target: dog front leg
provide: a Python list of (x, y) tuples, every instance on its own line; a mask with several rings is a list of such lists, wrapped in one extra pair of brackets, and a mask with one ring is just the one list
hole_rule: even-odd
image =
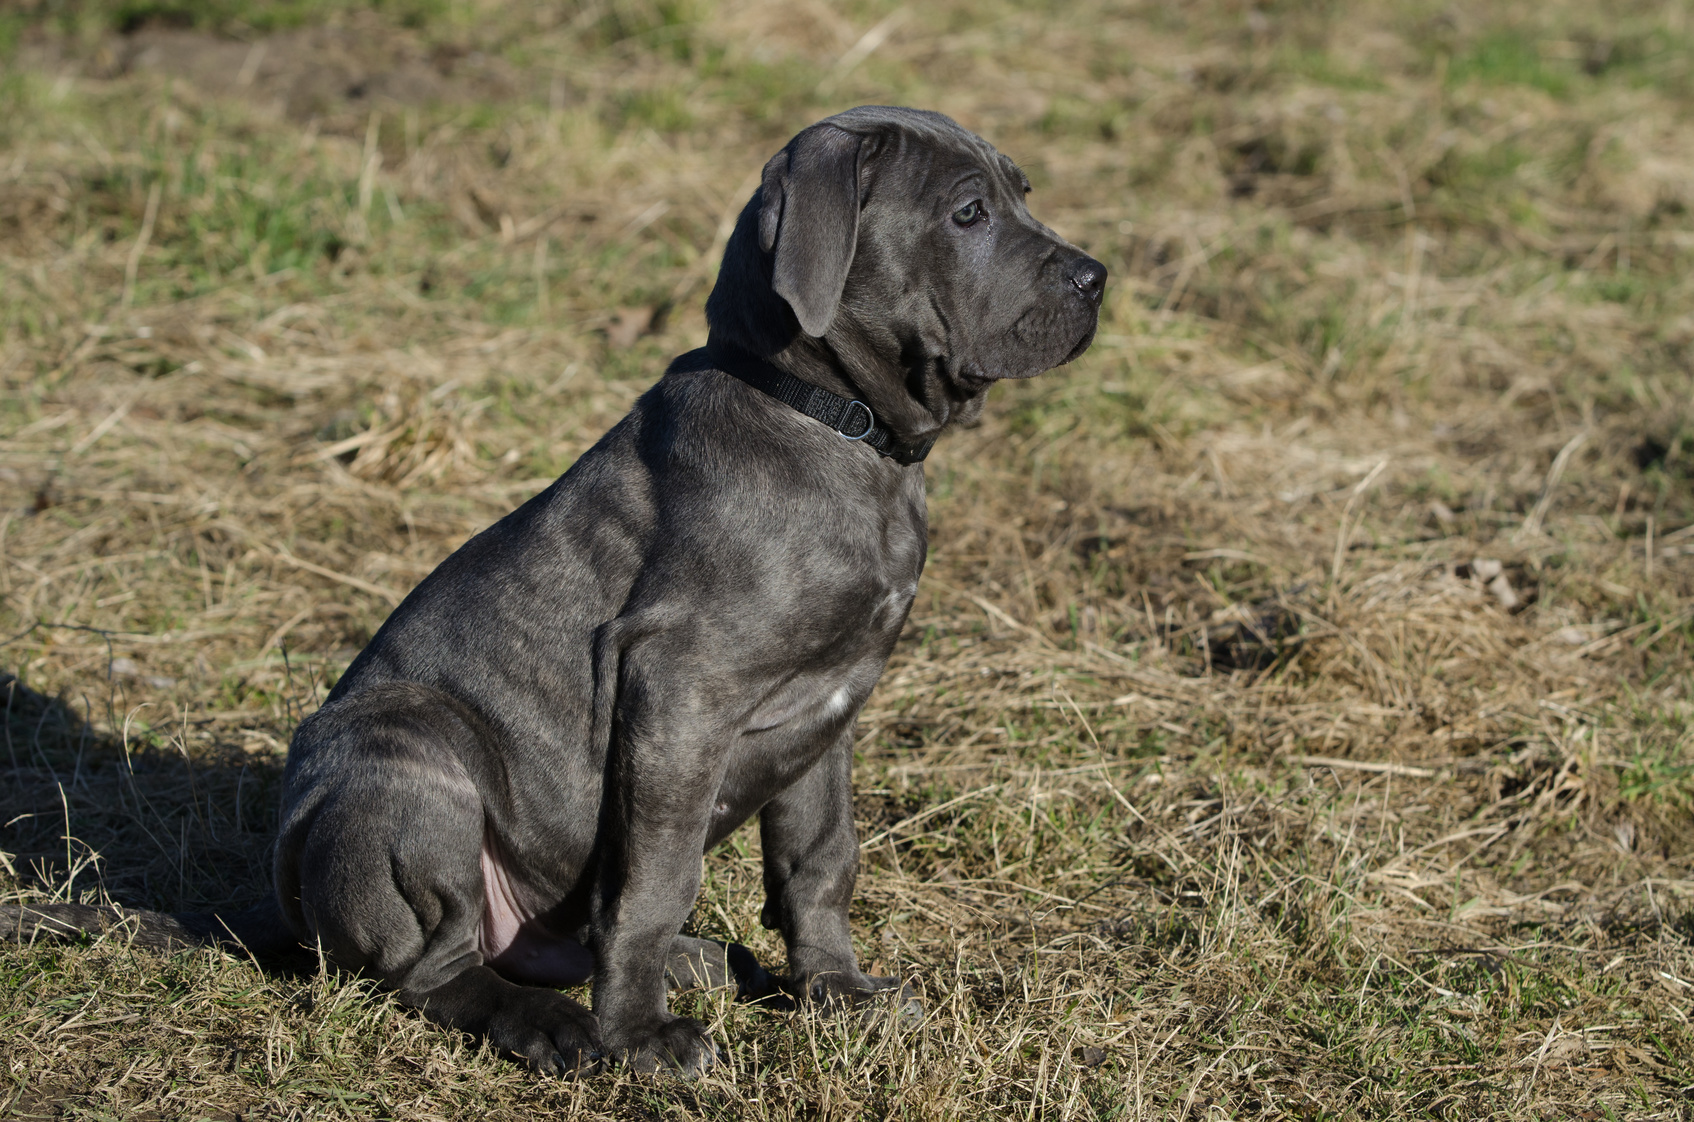
[(788, 949), (790, 982), (794, 995), (802, 1000), (855, 1003), (901, 985), (899, 978), (868, 976), (861, 971), (852, 944), (848, 916), (859, 860), (859, 845), (853, 821), (851, 779), (852, 733), (850, 725), (805, 775), (766, 804), (759, 814), (767, 899), (761, 919), (766, 927), (780, 930)]
[(673, 941), (692, 909), (700, 884), (700, 862), (729, 736), (701, 731), (711, 727), (692, 705), (627, 687), (632, 668), (626, 655), (623, 689), (610, 746), (589, 937), (596, 961), (592, 1002), (606, 1049), (638, 1071), (669, 1068), (695, 1074), (710, 1066), (715, 1055), (702, 1024), (670, 1013), (666, 1003), (666, 967)]

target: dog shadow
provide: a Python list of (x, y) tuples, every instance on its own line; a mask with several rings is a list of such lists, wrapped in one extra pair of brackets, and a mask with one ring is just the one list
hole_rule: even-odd
[[(229, 944), (229, 928), (213, 916), (229, 917), (238, 932), (245, 917), (267, 917), (272, 857), (285, 757), (277, 751), (249, 752), (217, 736), (193, 735), (195, 729), (159, 729), (121, 720), (111, 705), (102, 728), (88, 707), (35, 690), (11, 673), (0, 673), (0, 905), (82, 904), (71, 924), (109, 921), (114, 907), (181, 916), (192, 935)], [(745, 947), (722, 941), (684, 936), (667, 962), (667, 983), (672, 990), (735, 985), (739, 1000), (785, 1009), (792, 1004), (776, 980)], [(300, 946), (253, 945), (247, 955), (266, 974), (296, 978), (316, 973), (322, 966), (315, 951)]]
[[(180, 729), (156, 728), (107, 712), (104, 729), (92, 719), (91, 704), (44, 694), (0, 669), (0, 772), (0, 850), (6, 854), (4, 897), (112, 904), (169, 912), (241, 908), (260, 902), (268, 888), (270, 851), (283, 767), (281, 753), (244, 751), (187, 723)], [(197, 733), (192, 754), (184, 738)]]

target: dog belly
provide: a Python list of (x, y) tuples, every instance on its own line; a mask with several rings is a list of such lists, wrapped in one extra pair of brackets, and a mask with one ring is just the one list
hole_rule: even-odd
[(546, 929), (533, 910), (524, 906), (505, 867), (485, 843), (480, 856), (484, 887), (484, 910), (479, 932), (479, 948), (486, 963), (507, 979), (519, 983), (554, 987), (576, 985), (588, 981), (594, 970), (593, 954), (575, 939)]

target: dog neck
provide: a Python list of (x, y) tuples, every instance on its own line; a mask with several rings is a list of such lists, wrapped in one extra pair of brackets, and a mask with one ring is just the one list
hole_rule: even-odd
[(775, 371), (829, 392), (841, 401), (858, 401), (870, 408), (876, 425), (890, 434), (897, 445), (924, 449), (917, 457), (920, 461), (949, 422), (969, 423), (979, 412), (988, 387), (984, 386), (962, 401), (939, 391), (943, 385), (939, 363), (924, 364), (910, 371), (886, 362), (847, 362), (831, 344), (834, 333), (822, 340), (799, 334), (782, 350), (769, 356), (762, 355), (728, 333), (712, 330), (707, 347), (727, 354), (743, 353), (761, 361)]

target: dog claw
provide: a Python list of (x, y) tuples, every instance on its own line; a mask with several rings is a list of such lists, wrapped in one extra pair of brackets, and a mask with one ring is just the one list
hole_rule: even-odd
[(598, 1050), (579, 1053), (574, 1061), (558, 1051), (554, 1051), (542, 1061), (534, 1064), (540, 1074), (562, 1079), (573, 1079), (596, 1073), (603, 1065), (603, 1056)]

